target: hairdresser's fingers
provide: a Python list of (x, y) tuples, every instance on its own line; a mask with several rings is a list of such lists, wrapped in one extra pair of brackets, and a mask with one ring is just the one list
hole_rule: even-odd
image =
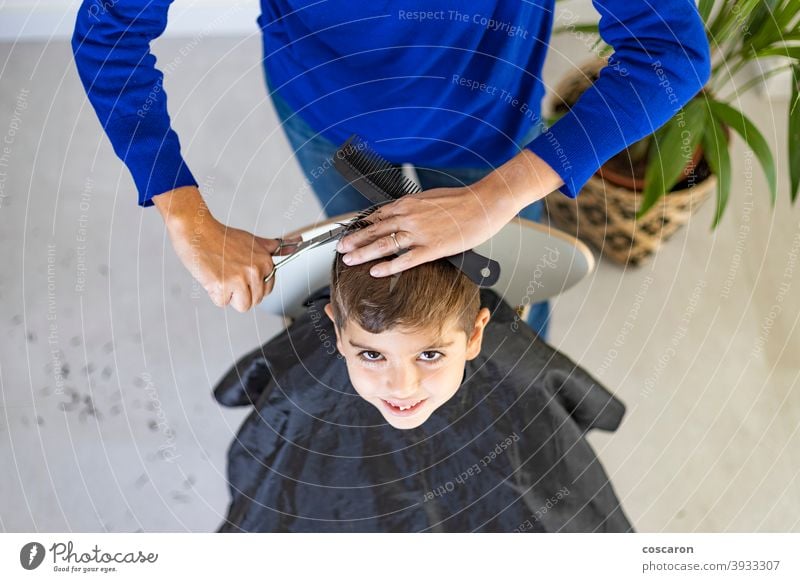
[(384, 261), (371, 267), (370, 274), (375, 277), (383, 277), (396, 274), (424, 263), (433, 259), (425, 252), (423, 248), (414, 248), (407, 251), (390, 261)]
[(261, 248), (254, 249), (254, 253), (262, 250), (271, 255), (275, 253), (279, 246), (279, 239), (274, 239), (263, 237), (254, 236), (253, 238), (255, 243)]
[(230, 305), (237, 311), (243, 313), (250, 309), (252, 305), (252, 296), (250, 286), (243, 280), (238, 280), (232, 288), (232, 296), (230, 300)]
[(210, 299), (214, 305), (221, 308), (226, 306), (230, 302), (231, 298), (231, 292), (223, 293), (222, 285), (215, 285), (211, 288), (206, 290)]
[(274, 288), (276, 282), (277, 274), (270, 278), (269, 282), (264, 283), (264, 279), (273, 271), (274, 265), (273, 256), (279, 256), (286, 255), (294, 252), (296, 246), (286, 243), (298, 242), (302, 242), (302, 237), (298, 234), (280, 239), (275, 239), (255, 237), (256, 242), (261, 245), (263, 249), (267, 251), (262, 260), (254, 260), (254, 269), (249, 271), (249, 277), (251, 293), (253, 301), (251, 305), (256, 306), (262, 302), (265, 297), (271, 293)]
[(276, 283), (277, 273), (272, 276), (268, 282), (264, 283), (264, 280), (268, 274), (272, 272), (274, 264), (272, 260), (268, 258), (268, 264), (263, 272), (259, 273), (259, 280), (260, 284), (263, 289), (263, 294), (261, 300), (272, 292)]
[(268, 292), (267, 289), (274, 285), (274, 276), (268, 283), (264, 283), (264, 278), (266, 274), (264, 270), (254, 265), (247, 270), (247, 274), (252, 301), (252, 306), (254, 307), (261, 303)]
[[(402, 230), (400, 217), (395, 216), (390, 218), (381, 220), (347, 235), (341, 239), (337, 246), (337, 250), (341, 253), (347, 253), (352, 260), (352, 264), (358, 264), (374, 258), (378, 258), (396, 250), (396, 246), (390, 238), (388, 242), (392, 244), (384, 249), (380, 247), (373, 247), (371, 251), (367, 252), (369, 245), (377, 243), (392, 233), (398, 233)], [(386, 251), (379, 254), (373, 254), (379, 250)]]
[(359, 264), (376, 259), (389, 256), (398, 252), (410, 250), (414, 244), (414, 239), (410, 233), (406, 231), (397, 231), (394, 237), (387, 235), (382, 236), (370, 243), (345, 255), (343, 259), (347, 265), (353, 265)]
[(398, 221), (406, 214), (408, 203), (404, 198), (379, 207), (364, 218), (365, 222), (371, 222), (370, 226), (358, 229), (341, 238), (336, 248), (340, 252), (348, 252), (373, 240), (379, 236), (393, 231), (389, 229), (399, 230)]

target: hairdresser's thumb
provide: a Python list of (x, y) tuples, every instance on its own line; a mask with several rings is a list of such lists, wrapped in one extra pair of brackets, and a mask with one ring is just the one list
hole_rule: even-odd
[(279, 241), (275, 239), (266, 238), (262, 237), (254, 236), (255, 242), (267, 253), (271, 255), (275, 254), (279, 246)]

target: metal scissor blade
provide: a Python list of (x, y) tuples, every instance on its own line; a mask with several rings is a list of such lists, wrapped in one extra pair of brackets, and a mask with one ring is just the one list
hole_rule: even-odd
[(337, 237), (346, 230), (347, 226), (343, 225), (322, 233), (308, 240), (301, 243), (300, 244), (295, 252), (298, 252), (306, 248), (313, 246), (318, 246), (327, 242)]
[[(269, 281), (280, 267), (292, 261), (305, 251), (325, 244), (330, 241), (338, 238), (353, 225), (354, 222), (359, 222), (355, 219), (351, 219), (343, 223), (337, 223), (339, 226), (324, 232), (310, 239), (298, 243), (294, 251), (286, 255), (273, 255), (273, 267), (270, 273), (264, 279), (265, 283)], [(371, 209), (373, 209), (380, 205), (392, 202), (392, 200), (387, 200), (379, 204), (374, 205)], [(278, 261), (274, 259), (282, 259)]]
[(264, 279), (265, 284), (271, 279), (279, 268), (287, 264), (295, 259), (304, 252), (308, 250), (322, 245), (338, 237), (347, 228), (346, 224), (333, 229), (329, 230), (308, 240), (300, 242), (293, 252), (287, 255), (273, 255), (273, 259), (282, 258), (282, 260), (278, 261), (273, 260), (273, 267), (270, 273)]

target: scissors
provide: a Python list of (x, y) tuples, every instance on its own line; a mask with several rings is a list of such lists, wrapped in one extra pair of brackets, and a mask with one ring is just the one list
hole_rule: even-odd
[(311, 249), (321, 246), (338, 237), (348, 228), (347, 224), (338, 223), (339, 227), (325, 232), (306, 241), (288, 242), (280, 238), (276, 239), (279, 241), (278, 251), (285, 247), (298, 246), (291, 254), (279, 256), (286, 256), (282, 261), (273, 264), (272, 270), (264, 279), (264, 284), (271, 280), (279, 268), (295, 259), (298, 256)]

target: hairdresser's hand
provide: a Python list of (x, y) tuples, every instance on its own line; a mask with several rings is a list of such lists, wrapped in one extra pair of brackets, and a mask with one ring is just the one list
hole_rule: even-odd
[(438, 188), (405, 197), (381, 207), (367, 218), (375, 224), (343, 237), (336, 249), (345, 253), (344, 261), (354, 265), (393, 254), (397, 248), (390, 235), (393, 231), (401, 248), (409, 250), (390, 261), (384, 261), (372, 267), (370, 273), (377, 277), (391, 275), (430, 261), (453, 255), (478, 246), (493, 236), (525, 207), (558, 188), (563, 182), (556, 172), (530, 150), (525, 150), (472, 186), (456, 188)]
[(205, 290), (215, 305), (222, 307), (229, 304), (240, 312), (245, 312), (262, 301), (273, 289), (275, 277), (265, 284), (263, 280), (273, 267), (272, 255), (278, 247), (278, 242), (273, 239), (257, 237), (245, 231), (229, 227), (213, 219), (197, 187), (184, 187), (154, 197), (153, 201), (163, 216), (175, 252), (192, 275)]

